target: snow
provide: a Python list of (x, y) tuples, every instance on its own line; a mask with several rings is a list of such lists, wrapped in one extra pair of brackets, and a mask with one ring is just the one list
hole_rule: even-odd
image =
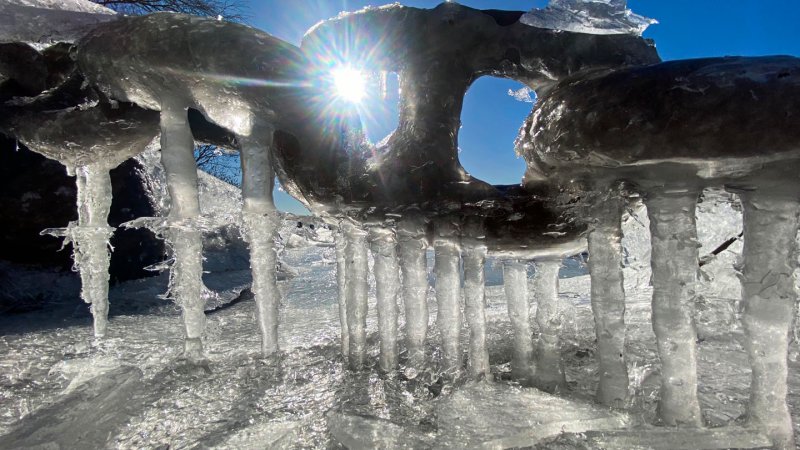
[(521, 17), (520, 22), (534, 27), (590, 34), (630, 34), (640, 36), (649, 26), (659, 22), (633, 13), (627, 6), (627, 0), (551, 0), (545, 9), (533, 9)]

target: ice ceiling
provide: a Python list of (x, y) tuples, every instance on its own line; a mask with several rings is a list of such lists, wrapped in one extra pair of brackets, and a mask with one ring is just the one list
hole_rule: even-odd
[[(109, 170), (141, 152), (158, 136), (171, 204), (168, 216), (140, 219), (128, 226), (147, 226), (166, 239), (172, 252), (169, 295), (182, 309), (187, 360), (203, 361), (205, 322), (202, 276), (203, 234), (216, 220), (201, 214), (193, 149), (197, 141), (232, 147), (241, 152), (243, 197), (240, 226), (248, 244), (263, 355), (277, 353), (280, 328), (275, 243), (280, 217), (271, 199), (275, 176), (288, 192), (336, 229), (336, 257), (342, 352), (354, 372), (369, 366), (366, 321), (369, 270), (375, 271), (379, 331), (379, 371), (421, 367), (428, 358), (427, 249), (433, 249), (441, 370), (447, 378), (491, 379), (487, 338), (484, 266), (487, 255), (503, 259), (505, 293), (513, 331), (512, 376), (523, 385), (554, 393), (567, 387), (560, 354), (562, 325), (558, 310), (558, 270), (563, 258), (588, 250), (599, 373), (596, 401), (611, 408), (626, 406), (630, 376), (626, 355), (621, 220), (628, 204), (642, 199), (647, 206), (652, 244), (652, 324), (662, 365), (658, 423), (670, 427), (702, 428), (698, 396), (697, 333), (692, 313), (699, 282), (695, 207), (703, 188), (721, 187), (739, 196), (744, 210), (743, 326), (752, 374), (747, 421), (738, 428), (762, 435), (778, 448), (794, 448), (793, 426), (786, 401), (788, 338), (796, 298), (794, 282), (800, 163), (800, 60), (790, 57), (718, 58), (661, 63), (653, 44), (639, 36), (652, 21), (632, 13), (623, 1), (562, 1), (532, 12), (477, 10), (449, 2), (430, 10), (393, 5), (341, 15), (311, 28), (299, 48), (258, 30), (220, 20), (164, 13), (128, 18), (90, 10), (36, 12), (25, 2), (0, 6), (12, 25), (0, 46), (0, 129), (35, 151), (64, 164), (77, 181), (79, 219), (64, 230), (49, 230), (72, 241), (84, 299), (91, 306), (97, 338), (107, 333), (110, 187)], [(495, 187), (468, 174), (458, 161), (458, 134), (463, 97), (473, 81), (484, 75), (514, 79), (536, 91), (538, 101), (520, 131), (515, 148), (528, 164), (521, 184)], [(399, 127), (380, 144), (369, 143), (359, 128), (359, 101), (365, 94), (364, 76), (396, 72), (401, 83)], [(526, 262), (537, 262), (537, 340), (532, 338)], [(464, 321), (469, 333), (466, 364), (460, 338)], [(398, 303), (402, 305), (406, 324), (401, 340)], [(42, 21), (54, 33), (39, 37)], [(198, 111), (202, 117), (191, 121), (188, 110)]]

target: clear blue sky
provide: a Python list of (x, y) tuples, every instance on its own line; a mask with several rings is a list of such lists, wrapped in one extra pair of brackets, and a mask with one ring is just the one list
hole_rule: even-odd
[[(663, 59), (668, 60), (710, 56), (741, 55), (749, 56), (782, 54), (800, 56), (800, 0), (629, 0), (629, 7), (637, 13), (657, 19), (660, 23), (649, 28), (645, 36), (654, 39)], [(509, 89), (519, 87), (515, 82), (485, 77), (478, 80), (467, 94), (462, 115), (462, 128), (460, 134), (460, 159), (464, 167), (476, 177), (495, 184), (512, 184), (520, 181), (526, 165), (514, 155), (513, 141), (520, 126), (533, 106), (515, 100), (506, 94)], [(341, 11), (353, 11), (369, 5), (378, 6), (391, 1), (337, 0), (249, 0), (250, 24), (286, 41), (298, 44), (306, 30), (318, 21), (335, 16)], [(397, 124), (396, 93), (382, 102), (375, 91), (368, 103), (373, 119), (367, 122), (368, 134), (373, 141), (381, 140)], [(546, 5), (547, 0), (461, 0), (462, 5), (485, 9), (527, 10)], [(281, 210), (304, 214), (304, 207), (283, 192), (276, 192), (276, 204)], [(409, 6), (431, 8), (439, 4), (439, 0), (408, 0), (400, 2)]]

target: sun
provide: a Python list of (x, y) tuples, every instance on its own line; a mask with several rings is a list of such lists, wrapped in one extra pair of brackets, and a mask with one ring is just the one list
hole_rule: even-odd
[(346, 101), (357, 104), (361, 102), (366, 96), (366, 77), (364, 73), (356, 69), (349, 66), (343, 66), (333, 69), (332, 73), (335, 91), (337, 97)]

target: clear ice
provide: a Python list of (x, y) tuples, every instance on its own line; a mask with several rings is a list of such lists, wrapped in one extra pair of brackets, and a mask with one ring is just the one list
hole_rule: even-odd
[(627, 7), (627, 0), (551, 0), (545, 9), (534, 9), (522, 16), (520, 21), (528, 25), (541, 28), (591, 34), (631, 34), (641, 36), (649, 26), (659, 22), (634, 13)]

